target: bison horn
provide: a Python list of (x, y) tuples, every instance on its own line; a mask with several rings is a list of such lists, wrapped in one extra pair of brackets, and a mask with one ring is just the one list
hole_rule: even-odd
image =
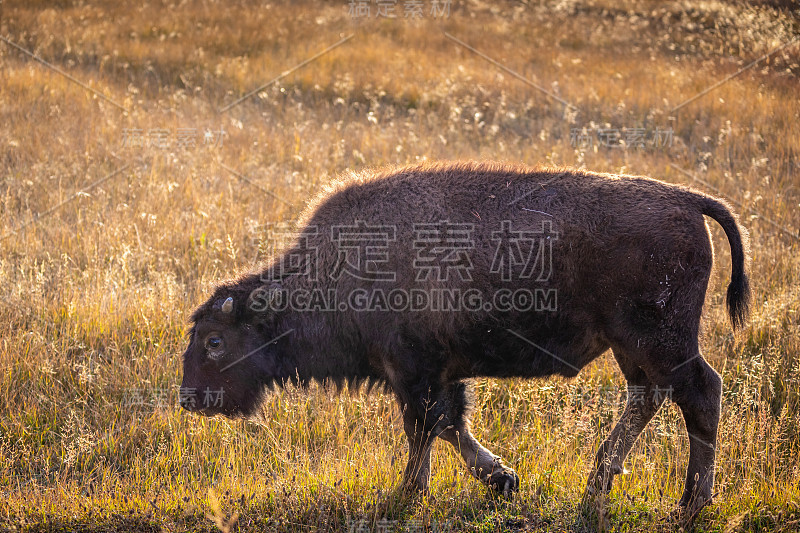
[(233, 299), (232, 297), (228, 297), (223, 303), (221, 307), (221, 311), (224, 313), (231, 313), (233, 309)]

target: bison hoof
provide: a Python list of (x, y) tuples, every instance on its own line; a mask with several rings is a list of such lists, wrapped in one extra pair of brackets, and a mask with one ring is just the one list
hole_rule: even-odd
[(489, 479), (488, 484), (491, 489), (502, 496), (509, 498), (519, 489), (520, 480), (518, 475), (512, 469), (503, 469), (492, 474)]

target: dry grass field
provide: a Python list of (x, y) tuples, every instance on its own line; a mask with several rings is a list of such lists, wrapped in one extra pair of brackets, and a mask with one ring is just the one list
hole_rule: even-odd
[(672, 515), (681, 492), (689, 445), (678, 406), (668, 402), (645, 430), (608, 498), (583, 506), (585, 483), (596, 449), (618, 418), (625, 400), (624, 379), (608, 353), (572, 380), (516, 381), (479, 380), (475, 435), (511, 463), (523, 479), (520, 492), (510, 502), (493, 496), (470, 476), (448, 444), (435, 445), (432, 490), (425, 498), (405, 498), (396, 490), (408, 452), (400, 415), (390, 394), (357, 390), (341, 396), (319, 386), (272, 395), (263, 408), (263, 423), (197, 417), (176, 407), (189, 315), (218, 281), (252, 269), (274, 250), (263, 238), (266, 225), (294, 219), (322, 186), (342, 171), (431, 160), (488, 159), (646, 175), (729, 198), (752, 236), (753, 318), (735, 337), (723, 309), (730, 268), (729, 246), (719, 226), (710, 224), (717, 257), (702, 324), (703, 354), (724, 379), (715, 505), (705, 508), (692, 526), (697, 531), (799, 531), (800, 527), (800, 40), (800, 15), (786, 2), (563, 0), (422, 2), (419, 16), (405, 17), (410, 2), (398, 1), (391, 19), (372, 1), (370, 17), (352, 11), (348, 2), (96, 1), (13, 1), (1, 4), (0, 49), (0, 529), (31, 531), (391, 531), (673, 531), (686, 525)]

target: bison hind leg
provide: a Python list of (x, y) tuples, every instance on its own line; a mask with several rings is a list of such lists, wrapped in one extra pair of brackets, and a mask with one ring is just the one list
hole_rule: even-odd
[(689, 440), (689, 460), (685, 480), (684, 491), (679, 505), (694, 514), (711, 502), (714, 482), (717, 435), (721, 406), (722, 379), (716, 371), (698, 354), (674, 371), (676, 377), (673, 398), (682, 411)]
[(641, 433), (660, 407), (666, 396), (648, 377), (645, 373), (626, 352), (618, 348), (614, 348), (613, 353), (627, 380), (627, 396), (626, 405), (622, 415), (610, 434), (601, 445), (596, 455), (595, 464), (587, 484), (587, 491), (591, 495), (610, 491), (615, 476), (625, 473), (624, 461)]
[(685, 346), (676, 352), (659, 349), (652, 351), (614, 348), (614, 354), (628, 382), (628, 400), (623, 415), (598, 452), (594, 469), (589, 480), (589, 492), (602, 492), (610, 489), (614, 476), (622, 471), (622, 464), (638, 436), (666, 398), (670, 397), (681, 409), (687, 430), (689, 443), (689, 457), (683, 494), (678, 504), (692, 516), (712, 500), (715, 466), (715, 453), (720, 410), (722, 379), (700, 354), (695, 340), (676, 335), (668, 346)]

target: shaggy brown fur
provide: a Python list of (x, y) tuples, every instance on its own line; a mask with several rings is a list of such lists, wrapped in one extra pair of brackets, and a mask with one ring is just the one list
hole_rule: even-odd
[[(436, 435), (456, 445), (477, 478), (506, 493), (517, 489), (516, 473), (474, 439), (469, 430), (469, 377), (532, 377), (558, 374), (571, 377), (610, 347), (629, 384), (629, 400), (621, 419), (600, 449), (588, 484), (591, 491), (607, 491), (633, 444), (669, 392), (683, 412), (691, 444), (682, 504), (697, 509), (711, 500), (722, 380), (699, 354), (698, 332), (713, 256), (704, 214), (722, 225), (731, 246), (732, 272), (726, 303), (735, 329), (748, 317), (749, 286), (745, 271), (746, 237), (725, 202), (686, 188), (643, 177), (607, 175), (569, 169), (548, 169), (490, 163), (443, 163), (351, 175), (333, 184), (311, 204), (299, 226), (302, 233), (294, 245), (262, 272), (224, 284), (195, 313), (190, 345), (184, 355), (184, 388), (225, 388), (224, 401), (218, 406), (186, 406), (207, 414), (247, 415), (256, 409), (265, 387), (290, 381), (329, 380), (338, 383), (366, 380), (385, 383), (396, 395), (402, 408), (411, 453), (405, 476), (406, 484), (426, 490), (429, 481), (431, 441)], [(385, 300), (368, 298), (395, 290), (424, 294), (477, 294), (491, 304), (495, 295), (523, 290), (542, 298), (533, 307), (454, 304), (450, 310), (387, 308)], [(462, 247), (443, 254), (435, 240), (421, 238), (420, 228), (464, 229)], [(373, 232), (360, 240), (374, 247), (343, 252), (342, 229), (360, 224)], [(357, 275), (347, 271), (353, 252), (367, 254)], [(316, 292), (333, 298), (323, 302), (307, 298), (287, 305), (287, 299)], [(348, 297), (362, 295), (369, 304), (358, 309)], [(431, 271), (431, 255), (448, 268)], [(504, 235), (526, 236), (511, 245)], [(394, 279), (378, 279), (386, 272), (394, 272)]]

